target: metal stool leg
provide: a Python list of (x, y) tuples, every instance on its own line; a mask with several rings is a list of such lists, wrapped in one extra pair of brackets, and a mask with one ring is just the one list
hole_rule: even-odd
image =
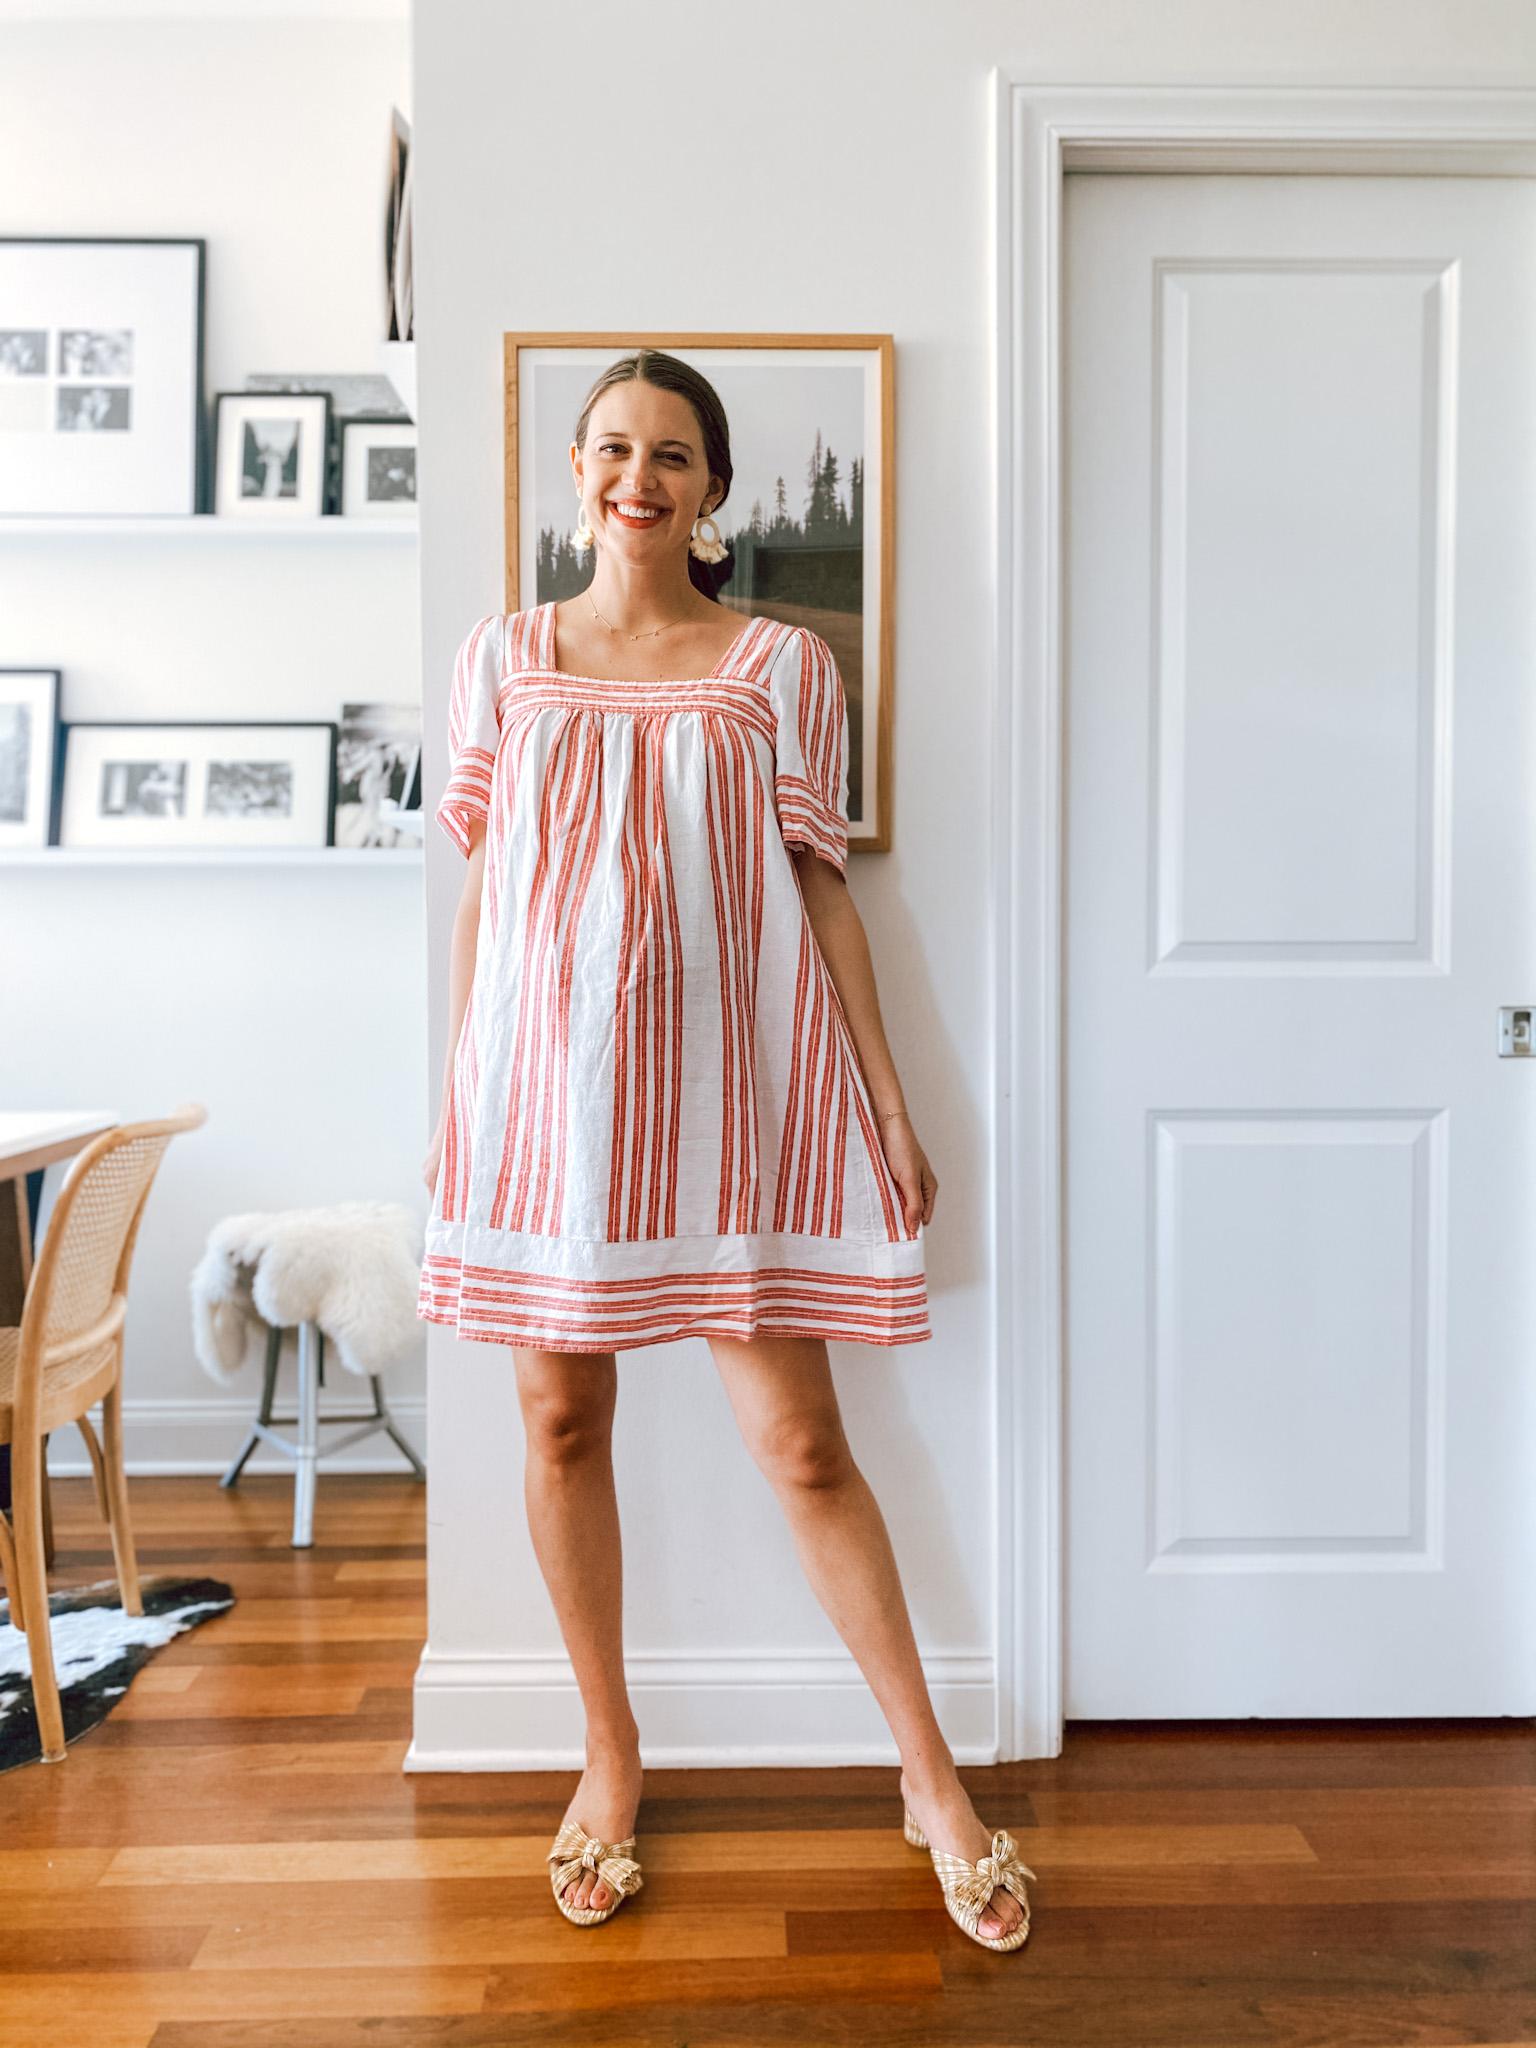
[(318, 1446), (319, 1332), (312, 1322), (299, 1324), (298, 1341), (298, 1426), (292, 1547), (312, 1546)]
[[(273, 1325), (268, 1331), (262, 1395), (258, 1416), (259, 1424), (270, 1425), (280, 1358), (281, 1330)], [(260, 1440), (260, 1429), (253, 1426), (236, 1458), (219, 1481), (221, 1488), (228, 1488), (236, 1484), (245, 1465)]]

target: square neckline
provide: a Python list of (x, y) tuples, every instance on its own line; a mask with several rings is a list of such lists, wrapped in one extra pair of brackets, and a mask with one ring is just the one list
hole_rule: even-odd
[(556, 663), (556, 633), (555, 608), (558, 600), (550, 599), (540, 608), (545, 612), (544, 630), (540, 636), (540, 650), (545, 658), (541, 672), (566, 680), (602, 688), (635, 689), (699, 687), (722, 678), (722, 672), (759, 621), (757, 614), (748, 618), (708, 675), (696, 678), (656, 678), (646, 679), (600, 678), (563, 670)]

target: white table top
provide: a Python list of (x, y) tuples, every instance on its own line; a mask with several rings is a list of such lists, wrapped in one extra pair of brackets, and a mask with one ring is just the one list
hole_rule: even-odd
[(86, 1139), (121, 1122), (119, 1113), (112, 1110), (61, 1110), (0, 1111), (0, 1175), (4, 1175), (10, 1163), (74, 1138)]

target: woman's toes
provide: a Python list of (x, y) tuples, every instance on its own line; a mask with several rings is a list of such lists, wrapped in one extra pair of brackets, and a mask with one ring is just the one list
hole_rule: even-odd
[(994, 1894), (993, 1901), (983, 1910), (978, 1923), (979, 1931), (989, 1938), (1000, 1938), (1014, 1930), (1020, 1918), (1021, 1910), (1009, 1894), (999, 1892)]
[(593, 1907), (600, 1909), (607, 1905), (610, 1897), (606, 1884), (600, 1880), (594, 1885), (589, 1902)]

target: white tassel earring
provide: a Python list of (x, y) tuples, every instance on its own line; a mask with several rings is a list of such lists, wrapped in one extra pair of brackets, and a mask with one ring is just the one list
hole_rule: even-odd
[(571, 534), (571, 545), (579, 553), (583, 553), (594, 544), (595, 536), (587, 521), (585, 502), (578, 493), (578, 503), (579, 507), (578, 522)]
[[(695, 523), (688, 543), (690, 553), (705, 562), (716, 563), (726, 557), (727, 551), (715, 521), (708, 514), (701, 514)], [(710, 536), (703, 536), (699, 530), (704, 527), (710, 528)]]

